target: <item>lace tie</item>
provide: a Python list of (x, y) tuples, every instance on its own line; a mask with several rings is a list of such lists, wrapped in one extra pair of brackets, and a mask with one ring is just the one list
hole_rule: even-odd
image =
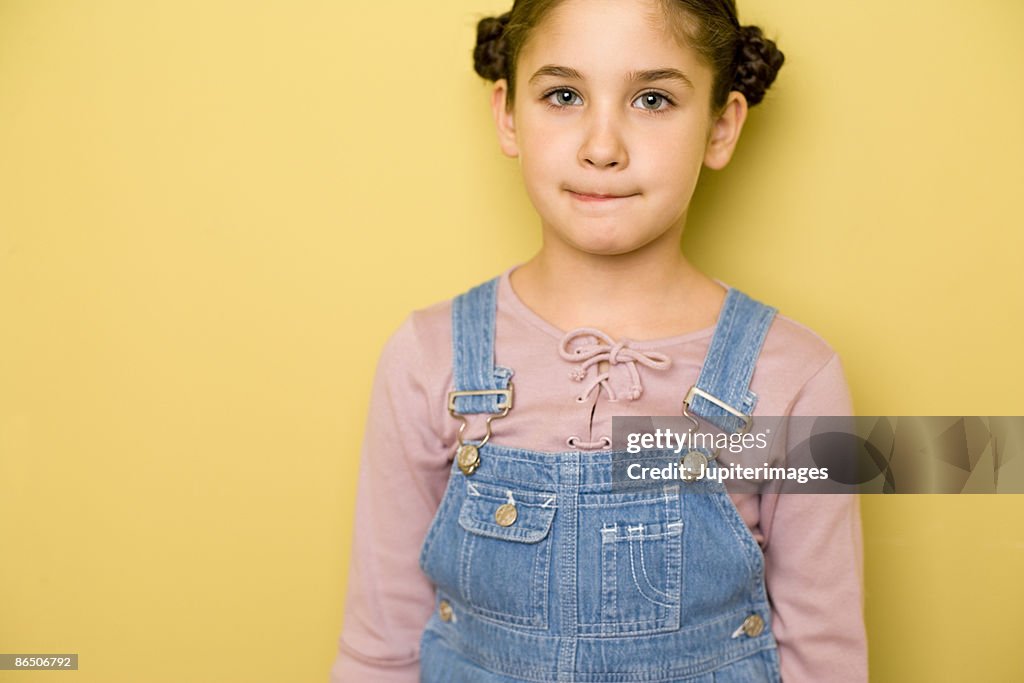
[[(653, 369), (663, 370), (671, 366), (671, 359), (664, 354), (657, 352), (644, 352), (629, 346), (629, 340), (624, 339), (617, 342), (603, 332), (594, 328), (578, 328), (565, 334), (560, 342), (559, 353), (564, 360), (582, 363), (568, 374), (571, 379), (581, 383), (587, 376), (591, 367), (605, 361), (609, 362), (609, 370), (592, 377), (577, 400), (583, 403), (597, 386), (602, 386), (607, 393), (610, 401), (615, 401), (619, 399), (609, 381), (610, 375), (610, 367), (621, 363), (626, 365), (632, 380), (626, 396), (629, 400), (638, 400), (642, 394), (643, 390), (637, 363)], [(583, 344), (570, 351), (570, 346), (575, 340), (590, 337), (598, 339), (597, 343)]]

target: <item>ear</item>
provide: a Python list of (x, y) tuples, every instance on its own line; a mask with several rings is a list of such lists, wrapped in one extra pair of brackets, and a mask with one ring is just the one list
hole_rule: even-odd
[(513, 113), (507, 109), (508, 99), (508, 85), (506, 79), (499, 79), (495, 84), (491, 100), (492, 111), (495, 119), (500, 146), (503, 153), (510, 158), (518, 157), (519, 153), (516, 135)]
[(748, 112), (748, 105), (745, 96), (737, 91), (731, 91), (725, 105), (711, 125), (708, 142), (705, 153), (704, 164), (714, 170), (719, 170), (725, 167), (730, 161), (737, 143)]

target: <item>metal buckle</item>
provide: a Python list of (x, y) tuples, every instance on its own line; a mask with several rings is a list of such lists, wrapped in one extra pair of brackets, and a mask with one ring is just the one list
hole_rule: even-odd
[(689, 389), (682, 402), (682, 411), (684, 416), (692, 418), (688, 410), (694, 396), (698, 396), (702, 397), (733, 415), (739, 418), (743, 421), (743, 427), (740, 433), (744, 434), (749, 432), (752, 425), (752, 417), (743, 413), (712, 395), (698, 388), (694, 385)]
[(460, 396), (487, 395), (504, 395), (504, 401), (497, 406), (503, 410), (500, 414), (488, 414), (485, 424), (486, 428), (486, 433), (481, 441), (474, 445), (479, 448), (486, 444), (491, 435), (491, 421), (505, 417), (512, 408), (514, 392), (512, 383), (510, 382), (507, 389), (485, 390), (453, 391), (448, 393), (448, 406), (450, 414), (461, 421), (457, 436), (458, 448), (464, 446), (463, 435), (468, 424), (464, 415), (455, 412), (455, 399)]
[(480, 390), (452, 391), (448, 393), (448, 407), (450, 414), (454, 417), (461, 416), (455, 412), (455, 399), (461, 396), (488, 395), (501, 395), (505, 397), (505, 401), (497, 406), (504, 411), (496, 417), (505, 417), (513, 405), (513, 386), (510, 381), (508, 389)]

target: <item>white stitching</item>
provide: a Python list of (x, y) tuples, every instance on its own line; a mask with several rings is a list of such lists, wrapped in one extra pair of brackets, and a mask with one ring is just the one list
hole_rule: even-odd
[(672, 600), (673, 596), (662, 591), (655, 587), (651, 581), (646, 569), (645, 562), (645, 554), (643, 546), (643, 540), (642, 536), (639, 540), (639, 550), (641, 570), (648, 587), (656, 594), (667, 599)]
[[(677, 605), (665, 603), (649, 598), (644, 594), (639, 582), (635, 568), (634, 553), (634, 544), (632, 539), (629, 544), (630, 562), (631, 573), (637, 590), (641, 597), (650, 602), (667, 608), (674, 609)], [(641, 568), (644, 572), (645, 582), (649, 587), (653, 588), (650, 581), (647, 577), (645, 569)], [(641, 555), (641, 562), (643, 562), (643, 551), (641, 546), (639, 551)], [(664, 594), (654, 589), (655, 593)]]

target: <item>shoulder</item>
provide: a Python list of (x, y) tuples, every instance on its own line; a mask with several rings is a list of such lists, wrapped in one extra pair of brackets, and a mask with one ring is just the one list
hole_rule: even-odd
[(405, 365), (422, 371), (427, 370), (424, 363), (434, 367), (450, 355), (451, 335), (451, 318), (452, 298), (410, 312), (397, 328), (389, 335), (381, 354), (381, 363)]
[(811, 328), (784, 314), (776, 313), (765, 338), (752, 381), (752, 389), (760, 396), (758, 412), (768, 411), (778, 415), (807, 410), (821, 414), (845, 414), (849, 409), (849, 391), (839, 355), (829, 342)]
[(371, 400), (371, 414), (386, 415), (388, 420), (400, 419), (404, 422), (422, 424), (434, 435), (444, 434), (444, 426), (440, 420), (444, 414), (444, 402), (451, 375), (450, 324), (450, 300), (412, 311), (390, 334), (381, 349), (374, 375), (374, 388)]
[(763, 352), (768, 352), (777, 360), (785, 364), (788, 369), (799, 374), (804, 374), (822, 366), (837, 354), (833, 347), (818, 333), (809, 327), (782, 313), (776, 313), (764, 341)]
[[(453, 336), (452, 325), (453, 304), (457, 298), (488, 286), (500, 285), (501, 278), (507, 278), (509, 270), (504, 273), (465, 289), (452, 297), (412, 311), (390, 335), (385, 344), (382, 354), (382, 360), (393, 360), (397, 357), (416, 357), (432, 367), (419, 370), (446, 369), (450, 375)], [(496, 302), (501, 310), (500, 295)]]

